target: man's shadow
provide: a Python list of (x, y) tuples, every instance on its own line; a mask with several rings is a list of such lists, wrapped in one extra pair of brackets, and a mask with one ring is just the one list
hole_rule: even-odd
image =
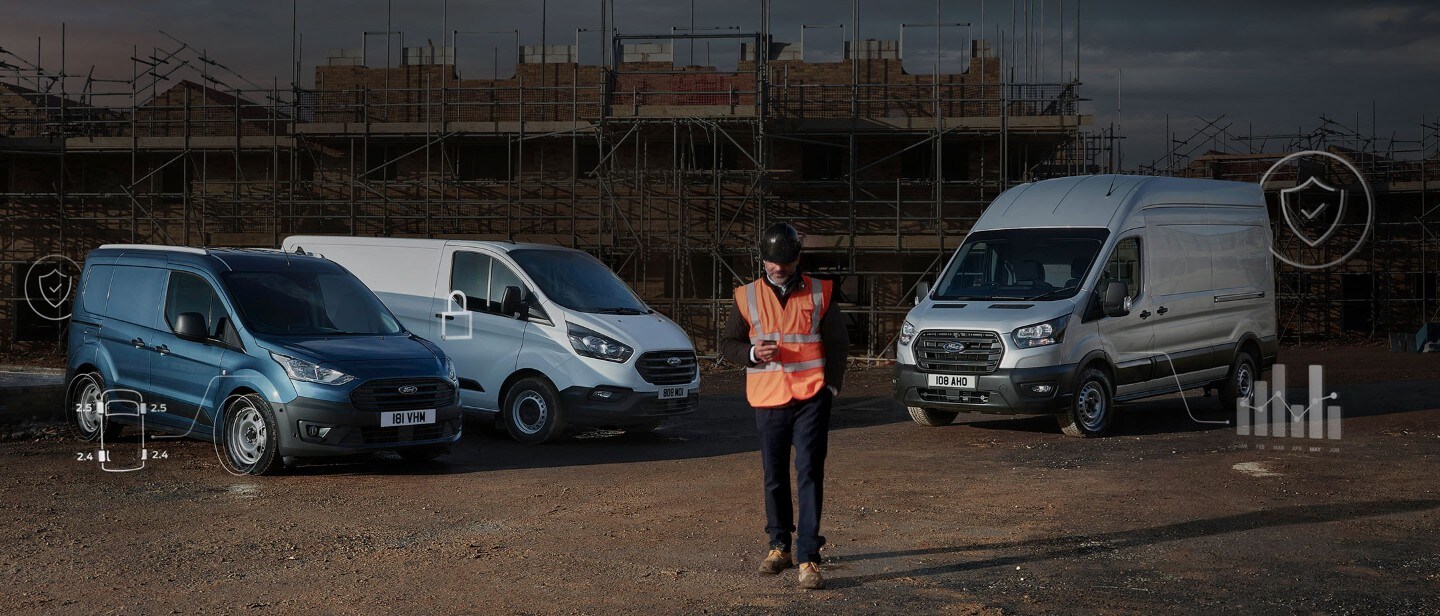
[(1153, 527), (1096, 534), (1044, 537), (1018, 541), (867, 553), (838, 557), (838, 563), (905, 557), (958, 555), (974, 551), (1014, 550), (1013, 554), (899, 571), (889, 571), (849, 577), (838, 577), (827, 581), (831, 588), (852, 587), (883, 580), (910, 577), (933, 576), (1087, 555), (1092, 553), (1114, 551), (1176, 541), (1268, 528), (1339, 521), (1429, 510), (1440, 507), (1440, 499), (1394, 500), (1318, 505), (1297, 505), (1205, 519), (1187, 521)]

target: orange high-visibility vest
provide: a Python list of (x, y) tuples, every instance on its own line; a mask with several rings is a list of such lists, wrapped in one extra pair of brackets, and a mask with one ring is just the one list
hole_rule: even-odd
[(754, 407), (780, 407), (794, 400), (808, 400), (823, 390), (825, 360), (820, 331), (821, 319), (831, 300), (833, 282), (802, 276), (802, 285), (792, 293), (783, 307), (763, 278), (752, 283), (735, 289), (735, 300), (740, 313), (750, 325), (749, 335), (753, 346), (766, 339), (778, 342), (778, 361), (747, 368), (746, 392), (749, 404)]

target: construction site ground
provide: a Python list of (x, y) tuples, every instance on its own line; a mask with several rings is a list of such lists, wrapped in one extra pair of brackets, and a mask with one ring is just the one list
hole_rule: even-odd
[(744, 403), (743, 374), (727, 370), (703, 377), (701, 410), (649, 434), (579, 432), (548, 446), (524, 446), (475, 421), (454, 453), (436, 464), (408, 465), (389, 454), (296, 467), (275, 477), (232, 476), (223, 469), (211, 443), (152, 439), (148, 446), (168, 453), (137, 472), (111, 473), (80, 457), (92, 449), (52, 422), (0, 429), (0, 612), (79, 614), (298, 613), (760, 614), (786, 613), (1435, 614), (1440, 605), (1440, 354), (1394, 354), (1376, 347), (1283, 348), (1292, 393), (1302, 395), (1306, 364), (1321, 364), (1345, 416), (1341, 438), (1316, 441), (1237, 436), (1214, 398), (1172, 397), (1124, 405), (1108, 438), (1062, 437), (1053, 418), (962, 415), (952, 427), (919, 427), (890, 397), (888, 368), (853, 369), (833, 413), (824, 512), (826, 591), (798, 591), (793, 570), (770, 578), (755, 572), (765, 548), (759, 457), (752, 412)]

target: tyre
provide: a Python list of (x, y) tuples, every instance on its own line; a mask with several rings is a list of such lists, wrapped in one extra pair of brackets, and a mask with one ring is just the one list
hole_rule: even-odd
[(914, 422), (921, 425), (935, 427), (948, 425), (952, 423), (957, 416), (959, 412), (928, 409), (915, 406), (909, 406), (908, 411), (910, 416)]
[(284, 462), (278, 451), (279, 428), (272, 407), (261, 397), (254, 394), (232, 397), (225, 408), (222, 439), (224, 452), (227, 460), (237, 472), (254, 475), (264, 475), (275, 474), (284, 468)]
[(506, 429), (512, 438), (521, 443), (538, 444), (558, 438), (564, 431), (565, 421), (557, 392), (547, 380), (537, 377), (529, 377), (516, 382), (507, 393), (502, 413)]
[(399, 450), (397, 453), (405, 462), (412, 463), (424, 463), (433, 461), (441, 456), (451, 453), (451, 445), (440, 445), (438, 446), (427, 446), (413, 447)]
[(1095, 437), (1104, 435), (1110, 427), (1114, 412), (1114, 404), (1113, 391), (1110, 380), (1104, 372), (1095, 368), (1087, 368), (1079, 377), (1071, 403), (1068, 409), (1058, 417), (1060, 428), (1065, 435), (1076, 437)]
[(101, 440), (102, 436), (109, 439), (119, 438), (124, 426), (112, 420), (107, 420), (105, 415), (104, 394), (106, 388), (103, 376), (96, 371), (77, 375), (72, 381), (67, 391), (67, 422), (78, 437), (87, 442), (96, 442)]
[(1255, 384), (1259, 377), (1259, 372), (1256, 360), (1249, 352), (1242, 351), (1237, 356), (1228, 375), (1219, 388), (1220, 400), (1223, 409), (1229, 415), (1234, 415), (1239, 407), (1239, 400), (1244, 399), (1248, 405), (1253, 406), (1255, 393)]

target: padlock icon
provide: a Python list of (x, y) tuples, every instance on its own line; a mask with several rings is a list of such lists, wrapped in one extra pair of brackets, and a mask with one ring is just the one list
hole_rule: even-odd
[[(441, 332), (439, 337), (443, 340), (466, 340), (471, 339), (473, 331), (473, 313), (468, 310), (468, 298), (464, 292), (459, 290), (452, 290), (447, 299), (446, 310), (436, 315), (440, 320)], [(458, 319), (462, 320), (464, 325), (464, 334), (451, 335), (448, 331), (450, 325)], [(452, 304), (458, 305), (459, 310), (449, 310)]]

